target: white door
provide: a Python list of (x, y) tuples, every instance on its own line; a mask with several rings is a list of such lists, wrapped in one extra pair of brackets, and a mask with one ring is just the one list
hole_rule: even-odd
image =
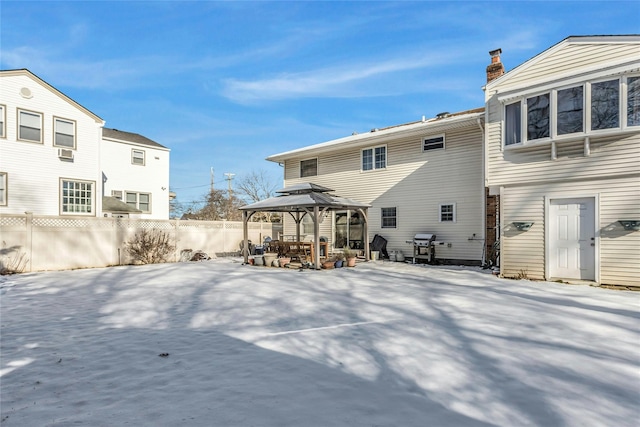
[(555, 278), (590, 280), (595, 280), (595, 198), (581, 198), (579, 199), (555, 199), (550, 201), (549, 224), (549, 258), (550, 277)]

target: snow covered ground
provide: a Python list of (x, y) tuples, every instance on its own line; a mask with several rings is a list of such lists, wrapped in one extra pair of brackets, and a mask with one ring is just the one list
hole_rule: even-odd
[(540, 282), (503, 280), (476, 269), (416, 266), (392, 262), (362, 263), (356, 267), (317, 272), (244, 266), (235, 258), (198, 262), (26, 274), (1, 278), (1, 426), (316, 426), (639, 426), (640, 418), (640, 293)]

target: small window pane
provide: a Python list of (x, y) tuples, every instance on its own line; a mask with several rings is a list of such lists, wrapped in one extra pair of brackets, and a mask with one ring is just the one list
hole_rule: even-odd
[(619, 127), (619, 80), (609, 81), (591, 84), (591, 130), (607, 129)]
[(7, 205), (7, 174), (5, 173), (0, 173), (0, 205), (5, 206)]
[(583, 86), (562, 90), (557, 91), (557, 105), (558, 109), (557, 118), (557, 134), (562, 135), (584, 131), (583, 122)]
[(505, 145), (517, 144), (521, 142), (521, 103), (517, 102), (506, 106), (505, 109)]
[(627, 126), (640, 126), (640, 77), (630, 77), (627, 81)]
[(5, 136), (5, 111), (4, 106), (0, 106), (0, 138), (4, 138)]
[(533, 97), (527, 99), (527, 140), (534, 140), (549, 137), (549, 115), (550, 109), (549, 94), (544, 94), (539, 96)]
[(19, 118), (20, 123), (19, 126), (19, 139), (37, 142), (41, 142), (41, 115), (34, 113), (20, 111)]
[(138, 150), (132, 150), (132, 163), (135, 164), (140, 165), (144, 165), (145, 154), (144, 151)]
[(391, 208), (381, 208), (381, 220), (382, 218), (381, 224), (382, 228), (396, 228), (397, 224), (396, 208), (395, 207)]
[(363, 171), (372, 170), (373, 168), (373, 150), (371, 149), (367, 149), (362, 151), (362, 169)]
[(386, 147), (378, 147), (376, 148), (375, 149), (375, 168), (377, 169), (381, 169), (386, 167)]
[(438, 137), (425, 139), (423, 142), (423, 151), (426, 151), (436, 149), (440, 149), (444, 148), (444, 139), (443, 135)]
[(450, 222), (454, 221), (454, 205), (448, 204), (450, 205), (441, 205), (440, 208), (440, 221), (443, 222)]
[(302, 177), (315, 176), (317, 175), (317, 159), (311, 159), (307, 160), (304, 160), (300, 162), (300, 176)]

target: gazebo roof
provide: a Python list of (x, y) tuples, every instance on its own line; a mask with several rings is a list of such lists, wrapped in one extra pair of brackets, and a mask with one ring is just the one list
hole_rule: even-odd
[(277, 191), (280, 195), (241, 207), (240, 209), (246, 211), (279, 212), (305, 212), (317, 206), (322, 209), (327, 208), (331, 210), (362, 209), (370, 208), (370, 205), (350, 199), (329, 194), (327, 193), (334, 190), (311, 183), (301, 183)]

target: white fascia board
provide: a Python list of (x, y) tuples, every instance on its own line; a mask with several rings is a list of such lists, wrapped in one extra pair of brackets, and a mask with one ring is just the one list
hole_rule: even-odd
[(631, 44), (640, 42), (640, 35), (623, 35), (619, 36), (571, 36), (566, 38), (544, 51), (540, 53), (499, 77), (486, 84), (482, 89), (493, 92), (494, 87), (504, 83), (522, 71), (539, 62), (542, 61), (559, 50), (570, 44), (592, 44), (596, 43), (605, 44), (618, 44), (629, 43)]
[(477, 119), (484, 119), (484, 111), (480, 112), (472, 113), (441, 119), (430, 119), (424, 122), (418, 122), (350, 136), (285, 152), (272, 155), (266, 158), (266, 160), (280, 163), (291, 158), (316, 155), (333, 151), (338, 147), (341, 149), (348, 145), (349, 148), (355, 148), (384, 143), (400, 136), (407, 136), (413, 134), (423, 134), (426, 132), (431, 132), (435, 133), (467, 126), (477, 126)]

